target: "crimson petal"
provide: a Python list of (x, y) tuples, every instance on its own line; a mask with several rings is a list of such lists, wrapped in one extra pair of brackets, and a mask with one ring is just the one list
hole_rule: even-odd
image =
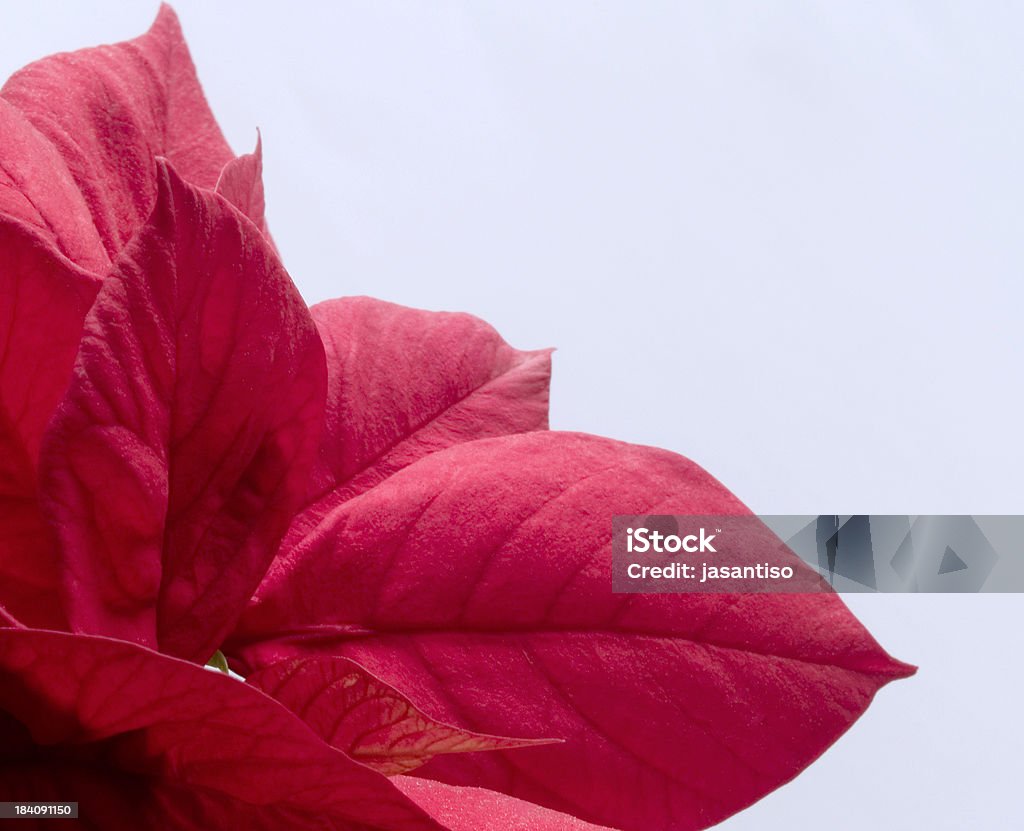
[(264, 238), (223, 199), (189, 186), (162, 162), (158, 204), (146, 228), (120, 258), (116, 272), (106, 280), (89, 315), (72, 382), (48, 432), (41, 463), (45, 503), (62, 548), (68, 616), (74, 629), (134, 640), (186, 658), (204, 662), (220, 643), (260, 580), (303, 493), (320, 430), (324, 396), (324, 353), (305, 305)]
[(566, 739), (564, 744), (479, 755), (437, 757), (416, 773), (459, 785), (481, 785), (592, 821), (637, 831), (696, 829), (716, 823), (798, 774), (856, 720), (882, 685), (911, 671), (883, 651), (834, 594), (782, 595), (616, 595), (611, 592), (611, 519), (614, 514), (747, 514), (747, 509), (711, 476), (689, 461), (668, 452), (577, 434), (539, 432), (462, 444), (429, 456), (333, 511), (300, 546), (278, 559), (239, 628), (234, 656), (249, 667), (304, 653), (347, 655), (407, 694), (431, 713), (474, 730), (502, 735), (553, 735)]

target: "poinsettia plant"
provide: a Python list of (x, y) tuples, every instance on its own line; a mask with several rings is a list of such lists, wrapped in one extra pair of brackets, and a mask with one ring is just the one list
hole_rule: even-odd
[(748, 514), (748, 508), (699, 466), (671, 452), (546, 428), (550, 352), (512, 349), (490, 326), (468, 315), (424, 312), (366, 298), (344, 298), (307, 308), (280, 261), (265, 225), (260, 150), (235, 158), (208, 109), (173, 11), (164, 6), (151, 30), (133, 41), (46, 58), (14, 74), (0, 96), (0, 800), (77, 800), (91, 828), (323, 828), (388, 831), (617, 828), (627, 831), (683, 831), (711, 826), (797, 775), (856, 720), (882, 685), (913, 671), (884, 652), (835, 595), (614, 595), (610, 588), (612, 514)]

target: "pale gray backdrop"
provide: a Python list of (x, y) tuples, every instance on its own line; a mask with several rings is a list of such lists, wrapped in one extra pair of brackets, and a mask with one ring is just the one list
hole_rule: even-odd
[[(286, 264), (308, 301), (359, 292), (425, 308), (469, 310), (489, 320), (517, 347), (557, 346), (551, 424), (671, 448), (699, 460), (760, 513), (1021, 513), (1024, 509), (1020, 384), (1024, 90), (1023, 12), (1011, 4), (991, 2), (550, 3), (219, 2), (180, 0), (178, 9), (213, 108), (237, 152), (252, 148), (257, 125), (263, 130), (270, 223)], [(721, 827), (730, 829), (1011, 828), (1020, 823), (1021, 597), (852, 597), (850, 604), (893, 654), (922, 666), (917, 678), (884, 690), (862, 722), (796, 781)], [(150, 24), (155, 2), (4, 2), (0, 66), (3, 75), (44, 53), (133, 36)]]

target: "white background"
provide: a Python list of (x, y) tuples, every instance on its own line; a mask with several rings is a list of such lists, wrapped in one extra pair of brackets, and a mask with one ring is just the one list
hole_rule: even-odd
[[(517, 347), (557, 346), (551, 425), (667, 447), (699, 460), (759, 513), (1024, 513), (1021, 354), (1024, 51), (1019, 46), (1024, 16), (1010, 4), (990, 2), (569, 3), (181, 2), (176, 4), (211, 104), (236, 151), (248, 151), (263, 129), (269, 221), (285, 262), (309, 302), (341, 294), (369, 294), (414, 306), (472, 311), (492, 322)], [(922, 667), (917, 677), (884, 690), (861, 723), (797, 780), (721, 827), (729, 829), (1020, 828), (1021, 669), (1020, 596), (970, 597), (853, 597), (850, 603), (890, 652)], [(157, 5), (137, 2), (41, 2), (4, 4), (0, 38), (0, 74), (49, 52), (129, 37), (147, 28)]]

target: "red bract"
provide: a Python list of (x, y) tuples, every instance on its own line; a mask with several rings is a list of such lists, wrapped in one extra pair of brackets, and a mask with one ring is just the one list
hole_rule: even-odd
[[(911, 671), (885, 654), (835, 595), (612, 595), (609, 575), (612, 514), (748, 513), (743, 504), (697, 465), (669, 452), (546, 429), (550, 352), (514, 350), (488, 325), (467, 315), (422, 312), (364, 297), (305, 307), (277, 257), (264, 223), (261, 151), (233, 159), (206, 105), (172, 11), (163, 8), (151, 32), (132, 42), (46, 59), (16, 74), (0, 93), (0, 326), (0, 799), (79, 800), (86, 819), (103, 828), (281, 828), (584, 831), (602, 826), (642, 831), (697, 829), (719, 821), (795, 775), (853, 723), (882, 685)], [(219, 647), (251, 679), (246, 683), (198, 667)]]
[(698, 828), (716, 822), (794, 776), (853, 722), (880, 686), (908, 670), (884, 654), (835, 595), (612, 595), (609, 518), (616, 513), (732, 514), (746, 511), (733, 495), (697, 466), (675, 454), (578, 434), (541, 432), (465, 443), (425, 457), (336, 509), (272, 567), (231, 646), (247, 667), (297, 655), (342, 653), (402, 690), (431, 714), (489, 734), (564, 737), (564, 744), (479, 756), (437, 758), (417, 773), (457, 784), (484, 785), (598, 822), (632, 830)]
[(73, 628), (132, 640), (202, 662), (215, 651), (262, 576), (302, 496), (322, 423), (325, 375), (323, 349), (302, 299), (258, 231), (222, 200), (185, 184), (162, 162), (158, 201), (147, 225), (120, 256), (89, 313), (70, 386), (51, 423), (42, 455), (41, 484), (60, 543), (66, 608)]

